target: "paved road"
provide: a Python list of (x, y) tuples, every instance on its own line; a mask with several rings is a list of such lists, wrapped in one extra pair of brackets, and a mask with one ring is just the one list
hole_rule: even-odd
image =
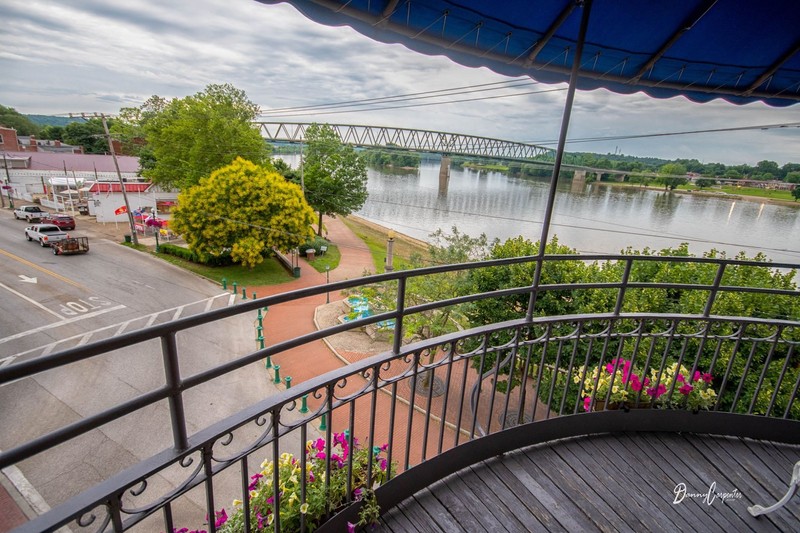
[[(85, 255), (55, 256), (47, 249), (26, 241), (23, 236), (24, 221), (15, 221), (10, 211), (0, 209), (0, 366), (36, 357), (222, 306), (235, 305), (236, 299), (211, 282), (118, 244), (125, 228), (102, 226), (79, 219), (75, 235), (89, 235), (91, 250)], [(154, 341), (0, 387), (0, 449), (7, 449), (163, 385), (164, 377), (159, 342)], [(19, 472), (30, 485), (29, 492), (51, 507), (119, 471), (172, 445), (168, 411), (164, 403), (110, 423), (67, 444), (19, 464)], [(263, 365), (256, 364), (215, 381), (213, 385), (187, 393), (185, 403), (189, 434), (272, 394), (276, 389), (266, 378)], [(255, 317), (240, 316), (215, 325), (178, 335), (181, 371), (187, 376), (255, 350)], [(177, 478), (161, 480), (165, 486), (176, 482)]]

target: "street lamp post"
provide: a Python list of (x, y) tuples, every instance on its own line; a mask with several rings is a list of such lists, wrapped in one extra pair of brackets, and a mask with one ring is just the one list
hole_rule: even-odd
[[(329, 283), (329, 276), (330, 266), (326, 266), (326, 287)], [(326, 291), (326, 304), (330, 304), (329, 292), (330, 291)]]
[(386, 272), (389, 272), (393, 270), (393, 252), (395, 232), (391, 229), (388, 233), (387, 246), (387, 255), (385, 269)]

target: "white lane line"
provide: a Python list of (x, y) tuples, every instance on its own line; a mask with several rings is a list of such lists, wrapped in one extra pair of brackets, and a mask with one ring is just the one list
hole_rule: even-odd
[(82, 337), (77, 344), (77, 346), (81, 346), (86, 344), (89, 342), (92, 337), (94, 333), (93, 332), (89, 332)]
[[(132, 321), (127, 321), (120, 324), (118, 329), (117, 330), (111, 337), (115, 337), (122, 334), (127, 327)], [(107, 328), (102, 328), (105, 329)]]
[(180, 307), (176, 309), (171, 320), (172, 321), (178, 320), (177, 319), (181, 316), (183, 309), (183, 307)]
[(125, 309), (126, 305), (117, 305), (117, 306), (74, 317), (69, 319), (64, 319), (59, 322), (45, 325), (23, 332), (12, 335), (4, 338), (0, 338), (0, 344), (1, 344), (43, 331), (63, 326), (64, 325), (95, 317), (106, 313), (118, 310)]
[(27, 301), (33, 305), (59, 318), (59, 320), (65, 320), (65, 318), (60, 314), (46, 307), (38, 302), (11, 288), (1, 283), (0, 282), (0, 287), (1, 287), (14, 294)]
[(145, 328), (152, 326), (155, 321), (160, 314), (162, 312), (158, 312), (151, 315), (147, 323), (146, 322)]
[(216, 298), (217, 297), (215, 297), (207, 300), (204, 310), (204, 312), (208, 312), (211, 309)]

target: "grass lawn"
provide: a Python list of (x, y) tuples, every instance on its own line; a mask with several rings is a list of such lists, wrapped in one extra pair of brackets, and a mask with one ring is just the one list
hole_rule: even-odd
[(316, 270), (323, 274), (328, 266), (333, 271), (338, 265), (342, 256), (337, 246), (328, 243), (328, 250), (321, 256), (315, 256), (315, 260), (308, 263)]
[[(376, 273), (384, 272), (384, 264), (386, 256), (386, 248), (388, 236), (388, 230), (377, 225), (352, 216), (342, 217), (342, 221), (360, 238), (366, 243), (372, 255)], [(427, 250), (427, 245), (419, 241), (409, 239), (401, 235), (395, 235), (393, 265), (395, 269), (400, 269), (406, 264), (413, 253), (424, 254)]]

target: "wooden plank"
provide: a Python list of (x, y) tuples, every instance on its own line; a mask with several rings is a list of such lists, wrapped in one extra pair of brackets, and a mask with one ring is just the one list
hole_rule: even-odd
[[(673, 469), (674, 487), (680, 482), (685, 483), (687, 492), (694, 493), (705, 493), (714, 482), (721, 478), (721, 474), (681, 435), (644, 433), (639, 435), (633, 440), (640, 446), (646, 446), (651, 449), (653, 458), (660, 456), (665, 467)], [(705, 515), (716, 523), (725, 531), (735, 531), (741, 522), (734, 514), (724, 507), (720, 506), (713, 508), (697, 498), (685, 498), (678, 506), (690, 500), (694, 500)]]
[(390, 531), (394, 533), (419, 533), (419, 529), (414, 526), (414, 525), (405, 514), (403, 510), (399, 506), (395, 506), (385, 514), (381, 516), (380, 525), (376, 529), (379, 531)]
[(642, 478), (641, 471), (633, 467), (628, 459), (618, 456), (614, 450), (617, 440), (611, 436), (595, 436), (580, 440), (585, 446), (575, 441), (566, 441), (556, 449), (570, 465), (583, 465), (584, 479), (592, 485), (606, 487), (613, 499), (609, 504), (622, 503), (631, 509), (646, 528), (652, 531), (657, 531), (663, 528), (665, 523), (671, 523), (680, 529), (691, 530), (693, 527), (677, 513), (673, 506), (661, 498), (650, 496), (655, 487), (642, 486), (646, 481)]
[(495, 506), (503, 506), (499, 513), (501, 516), (500, 520), (508, 531), (534, 530), (565, 531), (546, 511), (542, 513), (548, 517), (546, 522), (541, 521), (528, 509), (527, 502), (523, 499), (527, 492), (523, 490), (519, 492), (512, 490), (499, 479), (494, 471), (494, 466), (503, 458), (494, 458), (474, 466), (470, 470), (480, 477), (481, 483), (472, 484), (468, 479), (469, 474), (465, 472), (462, 478), (475, 494), (484, 501), (496, 500)]
[[(747, 510), (748, 506), (758, 503), (771, 502), (775, 501), (761, 485), (749, 475), (745, 474), (742, 470), (737, 459), (725, 451), (733, 445), (730, 439), (718, 439), (711, 437), (698, 438), (694, 437), (693, 442), (694, 446), (700, 449), (710, 463), (717, 466), (721, 474), (731, 486), (741, 493), (741, 499), (735, 499), (726, 504), (742, 521), (752, 531), (767, 530), (767, 522), (773, 522), (774, 526), (786, 531), (791, 530), (794, 526), (778, 515), (771, 515), (768, 520), (752, 517)], [(731, 492), (732, 490), (722, 487), (717, 488), (726, 492)]]
[[(445, 506), (438, 499), (431, 489), (442, 483), (441, 481), (436, 483), (429, 488), (424, 489), (416, 494), (415, 498), (439, 529), (446, 532), (460, 533), (464, 531), (459, 523), (458, 518), (453, 516)], [(486, 531), (483, 527), (479, 525), (474, 531)]]
[[(548, 531), (568, 531), (551, 511), (559, 512), (558, 505), (545, 506), (549, 498), (540, 498), (536, 496), (539, 492), (544, 493), (543, 489), (532, 478), (527, 486), (524, 482), (530, 478), (526, 473), (521, 473), (517, 476), (505, 465), (508, 456), (504, 456), (503, 461), (498, 460), (492, 464), (492, 472), (498, 483), (497, 491), (506, 491), (510, 490), (521, 504), (520, 512), (524, 511), (535, 519), (525, 521), (533, 524), (537, 522), (543, 524)], [(568, 513), (565, 519), (569, 519)]]
[[(677, 483), (682, 480), (682, 475), (677, 475), (675, 469), (664, 464), (664, 460), (653, 454), (653, 450), (641, 448), (625, 435), (618, 435), (617, 440), (617, 445), (612, 447), (621, 459), (630, 461), (642, 474), (643, 484), (652, 488), (654, 497), (660, 497), (672, 505), (674, 488)], [(676, 508), (676, 512), (691, 524), (696, 523), (707, 524), (708, 518), (698, 502), (692, 500), (681, 508)]]
[[(520, 451), (506, 455), (506, 461), (501, 465), (505, 468), (502, 479), (506, 480), (509, 475), (515, 477), (520, 485), (542, 506), (568, 531), (588, 531), (596, 528), (592, 522), (573, 501), (569, 500), (547, 476), (540, 470), (528, 462), (523, 453)], [(495, 467), (495, 472), (500, 472), (499, 468)]]
[(445, 531), (440, 528), (431, 515), (426, 512), (425, 503), (428, 498), (435, 498), (429, 494), (423, 494), (421, 490), (416, 495), (401, 502), (398, 506), (410, 522), (423, 531), (440, 532)]
[[(432, 485), (429, 489), (436, 497), (449, 516), (456, 521), (463, 531), (498, 531), (497, 527), (490, 527), (492, 523), (491, 514), (474, 496), (471, 492), (464, 490), (457, 490), (454, 486), (456, 480), (460, 481), (457, 475), (451, 475)], [(477, 504), (483, 507), (484, 517), (480, 513), (480, 509), (476, 509)]]
[(525, 454), (520, 457), (520, 462), (527, 460), (528, 469), (532, 466), (538, 469), (554, 483), (562, 494), (571, 501), (575, 503), (577, 508), (594, 523), (593, 529), (599, 529), (603, 531), (632, 531), (633, 529), (625, 523), (615, 511), (589, 487), (550, 449), (546, 447), (539, 447), (534, 449), (527, 449)]

